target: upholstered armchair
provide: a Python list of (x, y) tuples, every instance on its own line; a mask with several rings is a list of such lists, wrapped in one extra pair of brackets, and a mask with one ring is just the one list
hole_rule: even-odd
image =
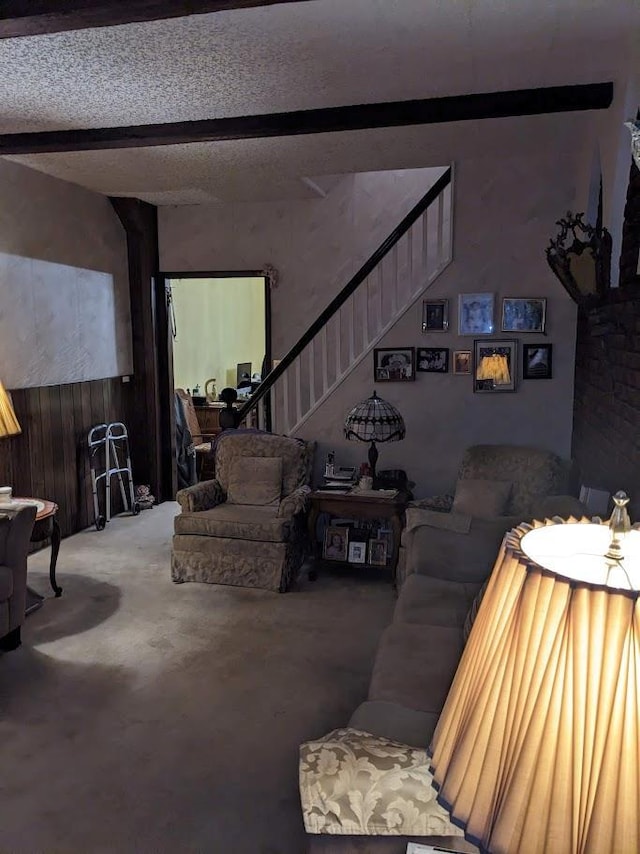
[(182, 490), (176, 496), (182, 511), (175, 519), (171, 571), (174, 582), (194, 581), (262, 588), (284, 593), (295, 578), (304, 558), (306, 535), (305, 517), (307, 509), (315, 443), (249, 430), (238, 430), (220, 434), (215, 447), (215, 479), (202, 482)]
[(454, 493), (411, 502), (408, 507), (401, 545), (398, 572), (399, 585), (412, 572), (454, 581), (476, 583), (485, 580), (490, 572), (505, 532), (519, 523), (533, 518), (581, 516), (586, 514), (586, 508), (570, 494), (574, 489), (572, 464), (549, 451), (525, 446), (491, 445), (475, 445), (466, 450), (459, 471)]
[(21, 643), (20, 632), (25, 618), (27, 579), (27, 555), (36, 513), (36, 506), (25, 506), (13, 515), (8, 514), (0, 514), (0, 650), (5, 651), (16, 649)]

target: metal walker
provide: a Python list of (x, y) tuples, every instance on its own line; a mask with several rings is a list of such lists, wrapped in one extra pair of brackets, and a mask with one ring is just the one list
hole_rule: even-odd
[[(102, 530), (111, 518), (111, 477), (117, 474), (124, 508), (136, 516), (140, 511), (140, 506), (135, 499), (127, 429), (123, 422), (111, 422), (113, 423), (96, 425), (88, 431), (88, 446), (94, 508), (95, 526), (98, 531)], [(98, 481), (105, 480), (104, 514), (100, 513), (98, 494)], [(123, 472), (128, 476), (128, 496), (124, 485)], [(126, 460), (126, 465), (121, 465), (121, 459)]]

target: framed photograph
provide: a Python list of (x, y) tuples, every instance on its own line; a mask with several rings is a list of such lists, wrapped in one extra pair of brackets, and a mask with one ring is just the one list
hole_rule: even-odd
[(449, 323), (448, 299), (441, 299), (439, 300), (424, 300), (422, 314), (422, 332), (448, 331)]
[(348, 561), (351, 563), (366, 563), (367, 546), (367, 542), (350, 542), (348, 550)]
[(523, 344), (523, 379), (552, 379), (552, 344)]
[(474, 345), (474, 392), (486, 393), (507, 392), (512, 392), (516, 390), (517, 367), (517, 340), (475, 340)]
[(387, 557), (387, 543), (385, 539), (371, 539), (369, 542), (369, 564), (377, 566), (382, 566), (386, 565)]
[(348, 549), (349, 529), (335, 526), (329, 526), (325, 529), (323, 555), (324, 559), (333, 560), (346, 561), (348, 556)]
[(467, 375), (471, 374), (471, 351), (469, 350), (453, 351), (453, 373)]
[(417, 363), (416, 370), (419, 372), (437, 372), (444, 373), (448, 372), (449, 364), (449, 348), (417, 348)]
[(544, 333), (546, 318), (546, 298), (504, 298), (502, 302), (502, 332), (523, 332)]
[(494, 293), (478, 293), (474, 294), (459, 294), (459, 335), (493, 334), (494, 330)]
[(375, 348), (373, 352), (374, 358), (374, 381), (415, 381), (415, 348), (411, 347), (405, 348)]

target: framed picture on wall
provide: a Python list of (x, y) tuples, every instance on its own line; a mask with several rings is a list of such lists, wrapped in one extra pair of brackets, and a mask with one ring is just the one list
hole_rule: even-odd
[(487, 393), (512, 392), (516, 390), (517, 367), (517, 340), (474, 340), (474, 392)]
[(416, 370), (419, 372), (437, 372), (444, 373), (448, 372), (449, 360), (449, 348), (417, 348), (417, 365)]
[(523, 379), (552, 379), (552, 344), (543, 343), (545, 344), (523, 344)]
[(411, 347), (400, 348), (374, 348), (374, 381), (415, 381), (415, 348)]
[(459, 304), (458, 331), (460, 335), (492, 334), (494, 330), (494, 293), (476, 293), (474, 294), (459, 294)]
[(525, 332), (544, 333), (546, 321), (546, 298), (510, 298), (506, 297), (502, 302), (502, 332)]
[(453, 374), (467, 375), (471, 374), (471, 350), (460, 350), (453, 352)]
[(449, 300), (445, 299), (423, 301), (422, 322), (422, 331), (426, 332), (447, 331), (449, 326), (448, 307)]

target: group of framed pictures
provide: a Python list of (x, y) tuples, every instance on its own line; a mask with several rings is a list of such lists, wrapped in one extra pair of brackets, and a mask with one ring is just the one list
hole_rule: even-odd
[(381, 529), (376, 537), (369, 537), (367, 532), (359, 532), (352, 527), (333, 524), (325, 529), (323, 548), (323, 559), (333, 560), (358, 564), (368, 564), (374, 566), (385, 566), (390, 552), (390, 532)]
[[(453, 375), (473, 375), (475, 392), (515, 391), (518, 371), (518, 341), (514, 339), (479, 339), (473, 341), (473, 349), (454, 350), (451, 357)], [(432, 347), (374, 348), (374, 378), (375, 382), (394, 381), (414, 381), (418, 372), (445, 373), (450, 372), (450, 348)], [(518, 298), (506, 297), (502, 299), (500, 328), (502, 332), (544, 334), (546, 325), (547, 302), (545, 298)], [(458, 335), (494, 335), (494, 312), (495, 296), (491, 293), (459, 294), (458, 301)], [(552, 379), (552, 343), (533, 344), (523, 343), (522, 352), (522, 379)], [(448, 331), (450, 326), (449, 311), (449, 299), (423, 300), (422, 331), (427, 333)]]
[[(473, 344), (473, 350), (454, 350), (452, 354), (452, 373), (459, 375), (474, 375), (474, 390), (480, 392), (515, 391), (518, 368), (518, 341), (514, 339), (476, 339)], [(408, 348), (375, 348), (374, 353), (374, 380), (379, 381), (414, 381), (417, 372), (449, 373), (450, 349), (432, 347)], [(552, 379), (552, 357), (553, 345), (549, 343), (522, 344), (522, 379)], [(389, 364), (389, 355), (395, 364), (402, 365), (402, 372), (397, 374), (381, 367), (382, 363)]]
[[(520, 298), (504, 297), (502, 301), (501, 321), (500, 328), (501, 332), (516, 332), (544, 334), (546, 321), (546, 298)], [(495, 297), (493, 293), (475, 293), (473, 294), (460, 294), (458, 298), (458, 334), (462, 336), (467, 335), (494, 334), (495, 330), (494, 311)], [(445, 332), (449, 330), (449, 301), (445, 299), (423, 301), (422, 332)]]

